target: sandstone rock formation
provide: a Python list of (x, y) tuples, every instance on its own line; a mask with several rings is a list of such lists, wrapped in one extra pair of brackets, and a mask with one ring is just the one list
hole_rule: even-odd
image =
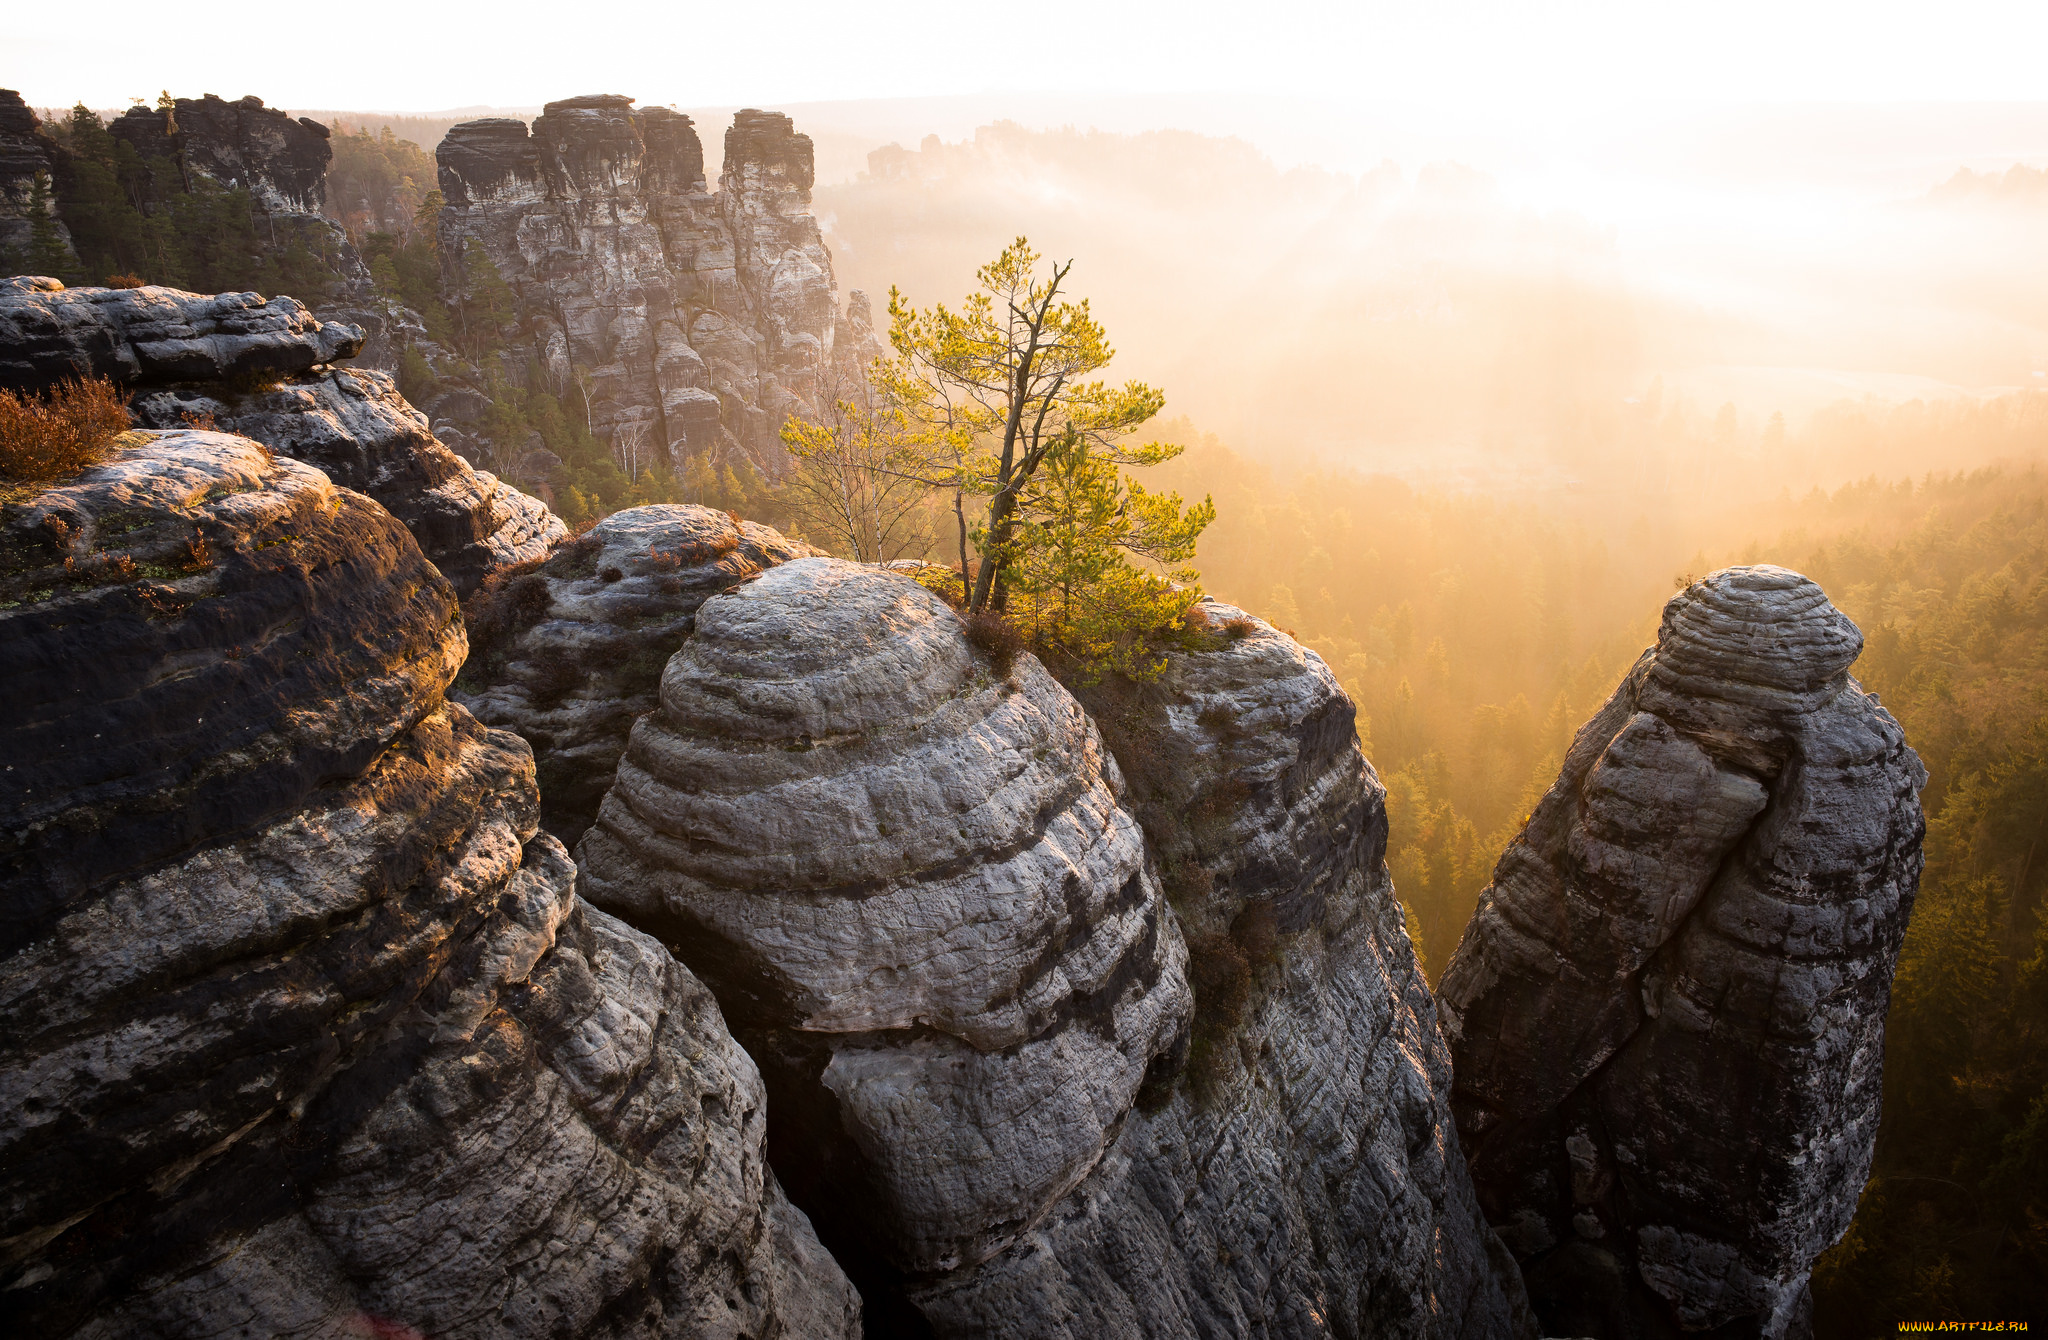
[(404, 522), (426, 554), (465, 596), (491, 572), (537, 560), (567, 529), (541, 502), (469, 466), (433, 437), (422, 415), (404, 401), (387, 373), (331, 367), (361, 348), (361, 333), (346, 325), (319, 321), (297, 300), (247, 294), (198, 295), (156, 286), (135, 289), (65, 288), (54, 281), (0, 281), (0, 385), (37, 388), (73, 375), (101, 375), (137, 389), (130, 408), (145, 427), (176, 428), (197, 422), (243, 435), (320, 468), (339, 484), (369, 494)]
[(694, 615), (707, 598), (774, 565), (817, 552), (808, 545), (710, 507), (654, 504), (615, 513), (560, 550), (537, 570), (512, 576), (471, 611), (472, 653), (454, 695), (487, 724), (517, 731), (536, 751), (542, 788), (542, 826), (566, 844), (575, 844), (594, 819), (637, 718), (655, 709), (662, 670), (694, 626)]
[(1921, 869), (1923, 768), (1891, 716), (1847, 674), (1863, 638), (1811, 580), (1775, 566), (1723, 569), (1668, 603), (1657, 642), (1575, 740), (1560, 777), (1505, 855), (1440, 986), (1455, 1061), (1458, 1122), (1486, 1213), (1520, 1261), (1547, 1333), (1615, 1337), (1804, 1335), (1809, 1326), (1808, 1269), (1847, 1227), (1868, 1171), (1879, 1111), (1883, 1032), (1891, 981)]
[(774, 1164), (841, 1258), (910, 1274), (948, 1271), (986, 1259), (1024, 1235), (1098, 1163), (1148, 1078), (1169, 1075), (1184, 1041), (1189, 1008), (1182, 949), (1135, 823), (1119, 805), (1120, 777), (1080, 706), (1028, 655), (1005, 667), (969, 643), (960, 619), (926, 590), (898, 575), (822, 557), (791, 561), (701, 605), (693, 634), (663, 672), (659, 709), (636, 724), (615, 784), (581, 846), (585, 895), (661, 936), (711, 987), (767, 1078)]
[(1198, 1001), (1192, 1076), (1133, 1114), (1100, 1165), (1046, 1218), (993, 1260), (916, 1287), (915, 1298), (938, 1334), (1034, 1337), (1323, 1336), (1510, 1336), (1531, 1334), (1516, 1271), (1480, 1217), (1450, 1117), (1450, 1062), (1383, 863), (1387, 832), (1383, 789), (1359, 751), (1352, 705), (1320, 658), (1243, 612), (1212, 602), (1200, 607), (1231, 640), (1210, 650), (1174, 656), (1157, 685), (1081, 691), (1129, 775), (1135, 810), (1159, 849), (1188, 943)]
[(199, 99), (177, 98), (170, 109), (135, 105), (108, 126), (111, 136), (132, 146), (141, 158), (176, 162), (184, 173), (201, 175), (228, 189), (246, 189), (266, 213), (315, 214), (326, 202), (325, 175), (332, 158), (329, 128), (315, 121), (266, 107), (261, 97), (249, 96), (230, 102), (210, 93)]
[(541, 501), (469, 465), (433, 437), (422, 414), (399, 395), (389, 373), (336, 367), (303, 374), (275, 385), (239, 394), (224, 388), (159, 390), (137, 394), (130, 407), (140, 425), (172, 429), (199, 418), (322, 469), (335, 482), (368, 494), (398, 518), (459, 593), (466, 597), (490, 575), (539, 561), (568, 530)]
[(215, 381), (297, 373), (355, 355), (361, 346), (361, 333), (348, 325), (319, 322), (299, 301), (285, 296), (266, 300), (253, 292), (203, 295), (157, 286), (132, 289), (67, 288), (53, 280), (19, 278), (0, 282), (0, 388), (36, 388), (72, 376), (103, 376), (125, 385)]
[(811, 142), (779, 114), (742, 110), (728, 132), (719, 192), (706, 189), (702, 147), (690, 118), (660, 107), (633, 109), (631, 97), (596, 94), (550, 103), (530, 129), (515, 119), (493, 118), (456, 125), (435, 151), (445, 199), (439, 238), (449, 265), (461, 265), (475, 245), (516, 293), (524, 326), (533, 332), (532, 353), (560, 392), (586, 399), (598, 435), (666, 451), (677, 465), (689, 454), (740, 454), (765, 467), (780, 461), (779, 429), (791, 410), (815, 411), (819, 399), (876, 351), (861, 296), (839, 315), (829, 257), (809, 205), (813, 174)]
[(135, 105), (107, 125), (112, 137), (132, 148), (165, 189), (189, 194), (208, 182), (225, 190), (247, 190), (254, 209), (262, 216), (260, 242), (270, 250), (301, 246), (333, 276), (338, 296), (368, 296), (371, 275), (338, 223), (320, 213), (326, 201), (326, 171), (333, 157), (328, 126), (266, 107), (261, 97), (247, 96), (231, 102), (209, 93), (200, 99), (177, 98), (169, 108)]
[(36, 247), (37, 177), (44, 177), (44, 196), (40, 205), (44, 225), (60, 249), (71, 260), (69, 232), (55, 213), (54, 184), (56, 146), (43, 131), (38, 118), (15, 90), (0, 89), (0, 272), (32, 268)]
[(764, 1167), (762, 1084), (705, 990), (653, 941), (578, 903), (566, 852), (534, 828), (537, 800), (528, 748), (441, 699), (465, 651), (454, 594), (388, 513), (309, 467), (227, 434), (177, 432), (130, 439), (107, 463), (0, 508), (0, 757), (0, 1021), (0, 1291), (13, 1332), (57, 1336), (300, 1334), (835, 1336), (857, 1334), (851, 1290)]

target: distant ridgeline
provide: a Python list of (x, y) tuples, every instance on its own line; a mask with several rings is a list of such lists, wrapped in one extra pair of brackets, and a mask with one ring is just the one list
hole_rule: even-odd
[[(367, 333), (363, 364), (389, 370), (451, 448), (545, 499), (572, 524), (640, 503), (689, 500), (778, 521), (766, 484), (783, 462), (777, 434), (789, 413), (811, 410), (876, 350), (863, 296), (841, 311), (830, 260), (811, 210), (812, 144), (781, 114), (741, 111), (729, 132), (718, 192), (707, 189), (701, 144), (689, 117), (610, 94), (552, 102), (534, 125), (499, 117), (454, 126), (434, 158), (390, 132), (331, 127), (266, 107), (260, 98), (160, 99), (109, 121), (81, 105), (66, 120), (43, 124), (13, 91), (0, 90), (0, 269), (86, 283), (289, 294)], [(518, 241), (529, 218), (548, 241), (532, 255)]]

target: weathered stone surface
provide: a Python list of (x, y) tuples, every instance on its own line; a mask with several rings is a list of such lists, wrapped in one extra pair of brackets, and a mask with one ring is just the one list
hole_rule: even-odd
[(218, 380), (262, 374), (292, 374), (355, 355), (362, 345), (362, 333), (347, 325), (319, 322), (299, 301), (285, 296), (266, 300), (254, 293), (203, 295), (157, 286), (128, 289), (51, 287), (47, 282), (16, 279), (0, 282), (0, 388), (38, 388), (71, 376), (103, 376), (125, 385)]
[(691, 505), (650, 505), (612, 514), (533, 571), (509, 577), (472, 610), (472, 653), (455, 693), (482, 721), (520, 733), (536, 750), (542, 782), (542, 826), (566, 843), (575, 843), (595, 818), (636, 719), (655, 708), (663, 668), (691, 631), (698, 608), (711, 596), (776, 564), (817, 553), (809, 545), (714, 509)]
[(1848, 675), (1862, 636), (1810, 580), (1778, 567), (1727, 568), (1677, 594), (1666, 607), (1658, 641), (1575, 740), (1560, 777), (1501, 861), (1439, 991), (1456, 1063), (1458, 1120), (1485, 1211), (1524, 1265), (1533, 1301), (1550, 1333), (1604, 1336), (1800, 1336), (1810, 1327), (1807, 1276), (1814, 1258), (1846, 1230), (1868, 1171), (1879, 1110), (1883, 1031), (1892, 977), (1921, 870), (1923, 769), (1892, 717)]
[(879, 349), (863, 317), (838, 312), (831, 263), (809, 205), (813, 151), (785, 116), (748, 110), (735, 115), (717, 194), (707, 190), (701, 144), (690, 118), (660, 107), (635, 109), (627, 96), (593, 95), (549, 103), (530, 131), (517, 120), (494, 118), (454, 126), (436, 151), (445, 207), (440, 242), (452, 259), (477, 242), (515, 292), (538, 361), (559, 389), (586, 398), (598, 435), (663, 448), (677, 464), (692, 454), (739, 455), (772, 470), (782, 458), (778, 432), (792, 410), (812, 412), (832, 375), (847, 375)]
[(1028, 655), (1003, 670), (969, 644), (959, 618), (921, 587), (898, 575), (822, 557), (791, 561), (701, 605), (693, 634), (663, 672), (659, 710), (639, 720), (597, 822), (580, 844), (585, 895), (660, 935), (710, 984), (767, 1078), (775, 1166), (835, 1250), (902, 1272), (945, 1271), (986, 1258), (1019, 1238), (1098, 1163), (1148, 1076), (1170, 1068), (1183, 1043), (1189, 1006), (1181, 946), (1133, 820), (1118, 806), (1119, 776), (1082, 710)]
[(54, 179), (57, 148), (43, 131), (39, 120), (15, 90), (0, 89), (0, 270), (29, 267), (33, 264), (36, 218), (35, 185), (38, 175), (45, 176), (47, 193), (41, 207), (45, 220), (66, 257), (70, 259), (68, 230), (55, 213)]
[(565, 524), (540, 501), (471, 466), (433, 437), (422, 414), (399, 396), (390, 374), (366, 369), (329, 368), (243, 394), (219, 386), (138, 393), (130, 405), (139, 424), (170, 429), (200, 418), (319, 468), (340, 486), (368, 494), (405, 524), (419, 546), (465, 598), (491, 573), (539, 561), (567, 532)]
[(1137, 811), (1165, 860), (1199, 993), (1219, 988), (1218, 959), (1252, 970), (1252, 998), (1240, 1019), (1217, 1019), (1213, 1000), (1197, 1006), (1195, 1073), (1160, 1104), (1140, 1106), (1098, 1168), (1039, 1225), (993, 1260), (922, 1285), (913, 1295), (938, 1334), (1047, 1337), (1308, 1336), (1509, 1336), (1530, 1334), (1517, 1273), (1480, 1217), (1449, 1113), (1450, 1066), (1429, 995), (1385, 872), (1385, 793), (1359, 751), (1353, 708), (1320, 658), (1243, 612), (1210, 601), (1202, 607), (1214, 625), (1241, 620), (1227, 645), (1173, 657), (1156, 686), (1080, 690), (1127, 770)]
[(440, 699), (465, 649), (453, 592), (392, 517), (307, 466), (223, 433), (135, 436), (106, 463), (0, 511), (0, 660), (10, 691), (0, 711), (0, 807), (8, 843), (0, 886), (0, 1289), (12, 1329), (35, 1335), (856, 1335), (853, 1293), (765, 1169), (762, 1083), (703, 988), (653, 941), (578, 903), (565, 851), (537, 830), (531, 752)]

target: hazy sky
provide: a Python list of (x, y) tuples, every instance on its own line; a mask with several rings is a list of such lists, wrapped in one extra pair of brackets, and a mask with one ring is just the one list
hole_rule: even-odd
[(0, 22), (0, 84), (15, 84), (32, 105), (119, 106), (170, 85), (175, 94), (256, 92), (275, 106), (423, 110), (475, 105), (526, 105), (582, 92), (621, 91), (645, 102), (703, 106), (1021, 90), (1120, 93), (1208, 91), (1453, 104), (1478, 115), (1518, 116), (1621, 99), (2030, 100), (2048, 98), (2048, 5), (2038, 0), (1688, 0), (1446, 0), (1327, 4), (1290, 0), (1134, 4), (1083, 0), (1004, 6), (888, 0), (706, 5), (611, 0), (593, 5), (366, 0), (330, 7), (276, 0), (213, 0), (196, 8), (145, 0), (105, 0), (86, 11), (55, 4), (9, 4)]

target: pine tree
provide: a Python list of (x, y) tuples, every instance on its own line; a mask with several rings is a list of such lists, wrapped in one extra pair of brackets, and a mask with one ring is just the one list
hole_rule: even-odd
[(27, 259), (30, 272), (75, 282), (80, 275), (76, 258), (60, 231), (55, 214), (52, 186), (48, 172), (40, 172), (34, 174), (28, 206), (31, 226), (30, 251)]

